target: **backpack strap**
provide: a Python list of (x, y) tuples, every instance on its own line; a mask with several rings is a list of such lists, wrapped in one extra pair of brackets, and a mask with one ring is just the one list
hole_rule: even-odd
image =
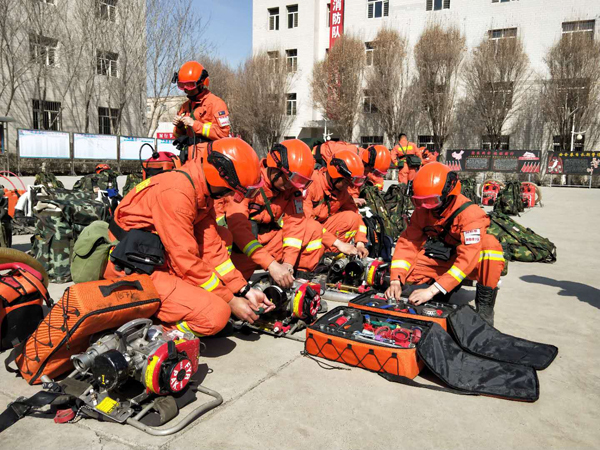
[(268, 213), (271, 218), (273, 224), (277, 224), (277, 221), (271, 208), (271, 203), (269, 199), (267, 197), (265, 192), (263, 188), (260, 188), (259, 192), (260, 192), (262, 198), (265, 203), (265, 207)]
[(326, 195), (324, 195), (323, 199), (322, 199), (318, 202), (313, 202), (313, 208), (315, 208), (325, 203), (327, 207), (328, 211), (328, 215), (332, 214), (331, 213), (331, 208), (329, 200), (329, 197)]
[(453, 213), (444, 223), (442, 232), (437, 236), (443, 241), (448, 234), (455, 218), (470, 206), (475, 204), (473, 202), (469, 201), (460, 206), (458, 209), (453, 212)]

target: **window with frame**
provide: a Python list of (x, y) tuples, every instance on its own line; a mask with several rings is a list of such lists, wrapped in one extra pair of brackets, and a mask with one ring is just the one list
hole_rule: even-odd
[(326, 13), (327, 11), (326, 18), (326, 27), (328, 28), (330, 27), (331, 13), (331, 3), (328, 3)]
[(365, 52), (366, 64), (367, 66), (371, 66), (373, 65), (374, 47), (373, 43), (371, 42), (365, 42)]
[(361, 136), (361, 145), (363, 148), (367, 148), (368, 146), (375, 145), (383, 145), (383, 136)]
[(487, 135), (482, 135), (482, 150), (509, 150), (509, 142), (510, 136), (506, 135), (500, 136), (499, 141), (499, 148), (492, 148), (492, 141), (491, 137)]
[(49, 101), (36, 99), (32, 99), (33, 124), (33, 128), (39, 130), (47, 130), (60, 131), (62, 123), (61, 118), (61, 102)]
[(518, 29), (516, 27), (512, 28), (508, 28), (500, 29), (488, 30), (488, 39), (493, 40), (505, 39), (510, 38), (516, 38)]
[(118, 77), (118, 54), (110, 52), (102, 51), (97, 51), (97, 74), (106, 76), (111, 77)]
[(102, 20), (107, 20), (112, 22), (116, 21), (117, 0), (96, 0), (96, 17)]
[(592, 40), (594, 36), (595, 20), (586, 20), (584, 21), (580, 21), (562, 22), (562, 34), (565, 35), (577, 33), (587, 33)]
[(269, 59), (269, 63), (270, 63), (272, 67), (277, 67), (277, 66), (279, 62), (279, 51), (271, 51), (266, 53)]
[(289, 73), (293, 73), (297, 71), (297, 49), (288, 49), (290, 50), (286, 50), (286, 62), (287, 72)]
[(269, 31), (278, 31), (279, 29), (279, 9), (278, 7), (276, 8), (270, 8), (268, 9), (269, 19)]
[(99, 134), (107, 134), (105, 135), (115, 134), (117, 128), (117, 124), (119, 111), (118, 109), (103, 107), (99, 107), (98, 110), (99, 128), (98, 130)]
[(291, 116), (295, 116), (297, 112), (297, 94), (295, 93), (289, 93), (288, 95), (287, 93), (286, 106), (286, 115)]
[(297, 4), (295, 5), (288, 5), (287, 7), (288, 29), (294, 28), (298, 27), (298, 6)]
[(30, 56), (32, 61), (48, 66), (56, 66), (58, 63), (57, 52), (58, 54), (58, 40), (40, 35), (31, 34), (29, 37), (30, 41)]
[(428, 150), (433, 151), (435, 150), (435, 145), (434, 140), (432, 135), (419, 135), (417, 140), (417, 144), (419, 148), (424, 147)]
[(367, 15), (368, 19), (375, 18), (389, 17), (389, 0), (368, 0), (367, 11)]
[(450, 0), (426, 0), (426, 11), (436, 11), (446, 9), (450, 9)]
[[(553, 151), (557, 152), (564, 151), (570, 151), (571, 149), (570, 142), (571, 144), (571, 136), (553, 135)], [(577, 136), (573, 136), (573, 151), (584, 151), (585, 147), (585, 135), (583, 134), (581, 135), (582, 139), (581, 140), (577, 139)], [(564, 141), (565, 145), (562, 145)]]
[(508, 3), (512, 1), (520, 1), (518, 0), (492, 0), (492, 3)]
[(370, 114), (379, 112), (376, 106), (373, 101), (373, 96), (368, 90), (364, 90), (363, 93), (363, 109), (364, 113)]

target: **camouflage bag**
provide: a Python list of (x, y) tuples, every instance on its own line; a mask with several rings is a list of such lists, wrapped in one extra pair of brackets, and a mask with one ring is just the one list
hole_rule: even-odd
[(475, 179), (469, 178), (461, 180), (461, 194), (465, 196), (474, 203), (479, 204), (481, 200), (477, 194), (477, 183)]
[(385, 204), (385, 206), (390, 216), (391, 220), (395, 225), (398, 231), (398, 236), (394, 237), (394, 242), (405, 229), (408, 225), (410, 215), (408, 210), (412, 209), (412, 203), (409, 195), (408, 194), (408, 188), (406, 184), (402, 183), (390, 186), (383, 197)]
[(387, 208), (383, 196), (377, 187), (368, 185), (365, 185), (361, 191), (360, 196), (361, 198), (365, 199), (367, 207), (371, 210), (372, 214), (379, 217), (383, 221), (384, 233), (389, 236), (395, 241), (398, 237), (402, 230), (394, 220)]
[(495, 211), (488, 214), (491, 222), (489, 227), (487, 233), (496, 237), (503, 247), (505, 259), (524, 262), (535, 262), (554, 263), (557, 258), (556, 246), (549, 240), (535, 233), (534, 231), (519, 224), (507, 215)]
[(105, 191), (112, 188), (118, 190), (117, 178), (119, 174), (110, 168), (109, 170), (105, 170), (98, 174), (94, 173), (86, 175), (79, 179), (73, 186), (73, 190), (80, 190), (93, 192), (95, 187), (99, 188), (101, 190)]
[(511, 215), (519, 215), (519, 213), (524, 211), (524, 205), (521, 193), (521, 184), (517, 181), (509, 181), (500, 192), (494, 204), (494, 212)]
[(34, 183), (36, 185), (43, 185), (49, 188), (64, 188), (63, 183), (59, 180), (57, 178), (53, 173), (41, 172), (36, 175)]
[(123, 198), (128, 193), (138, 184), (143, 181), (142, 176), (138, 174), (133, 173), (128, 175), (127, 176), (125, 185), (123, 189)]

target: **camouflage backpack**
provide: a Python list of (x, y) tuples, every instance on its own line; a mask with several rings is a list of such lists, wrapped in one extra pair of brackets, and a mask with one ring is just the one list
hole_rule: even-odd
[(36, 175), (34, 183), (36, 185), (43, 185), (49, 188), (64, 188), (63, 183), (59, 180), (57, 178), (53, 173), (41, 172)]
[(534, 231), (519, 224), (507, 215), (495, 211), (488, 214), (491, 222), (489, 227), (487, 233), (496, 237), (503, 247), (505, 259), (524, 262), (540, 262), (551, 263), (555, 262), (557, 258), (556, 247), (551, 241), (535, 233)]
[(123, 189), (123, 198), (130, 191), (138, 184), (142, 181), (143, 181), (141, 175), (136, 173), (132, 173), (127, 175), (126, 182)]
[(98, 174), (94, 173), (86, 175), (81, 178), (74, 184), (73, 189), (94, 192), (94, 187), (98, 187), (101, 190), (105, 191), (110, 188), (116, 189), (118, 190), (117, 176), (120, 175), (115, 171), (110, 169), (102, 171)]
[(461, 194), (465, 196), (474, 203), (479, 204), (481, 200), (477, 194), (477, 183), (475, 179), (469, 178), (461, 180)]
[(401, 233), (402, 229), (394, 219), (388, 210), (382, 194), (377, 187), (369, 185), (365, 185), (361, 191), (360, 197), (366, 200), (366, 205), (371, 211), (374, 216), (378, 216), (383, 222), (384, 231), (382, 232), (386, 235), (389, 236), (395, 241)]
[(384, 196), (385, 206), (390, 216), (398, 231), (398, 236), (392, 236), (395, 241), (400, 234), (405, 230), (408, 225), (409, 217), (409, 211), (412, 207), (412, 203), (408, 192), (408, 188), (406, 184), (403, 183), (390, 186)]
[(500, 192), (494, 204), (494, 212), (511, 215), (519, 215), (519, 213), (524, 211), (524, 205), (521, 192), (521, 184), (517, 181), (509, 181)]

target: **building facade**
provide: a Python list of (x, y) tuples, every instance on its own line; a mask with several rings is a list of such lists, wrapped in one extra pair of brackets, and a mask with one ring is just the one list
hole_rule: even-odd
[(3, 30), (0, 47), (4, 63), (0, 67), (0, 112), (2, 149), (11, 153), (17, 150), (17, 130), (21, 128), (99, 134), (117, 134), (129, 136), (143, 136), (145, 132), (146, 80), (145, 0), (0, 0)]
[[(583, 32), (596, 36), (600, 23), (600, 0), (561, 0), (345, 0), (343, 33), (349, 33), (365, 41), (366, 64), (369, 64), (369, 52), (374, 51), (370, 44), (382, 27), (394, 28), (408, 40), (409, 56), (426, 26), (431, 22), (457, 25), (464, 34), (468, 51), (479, 45), (483, 39), (521, 38), (530, 61), (533, 77), (544, 77), (547, 71), (544, 61), (545, 54), (559, 39), (562, 33)], [(253, 0), (253, 51), (278, 52), (296, 73), (294, 86), (288, 96), (288, 112), (296, 116), (286, 136), (321, 138), (326, 126), (321, 114), (312, 106), (310, 84), (314, 63), (324, 58), (329, 46), (330, 33), (329, 14), (332, 0)], [(364, 144), (383, 141), (382, 132), (373, 137), (373, 130), (360, 126), (360, 120), (354, 134), (354, 139)], [(416, 130), (421, 146), (428, 144), (429, 129)], [(417, 136), (409, 136), (416, 141)]]

